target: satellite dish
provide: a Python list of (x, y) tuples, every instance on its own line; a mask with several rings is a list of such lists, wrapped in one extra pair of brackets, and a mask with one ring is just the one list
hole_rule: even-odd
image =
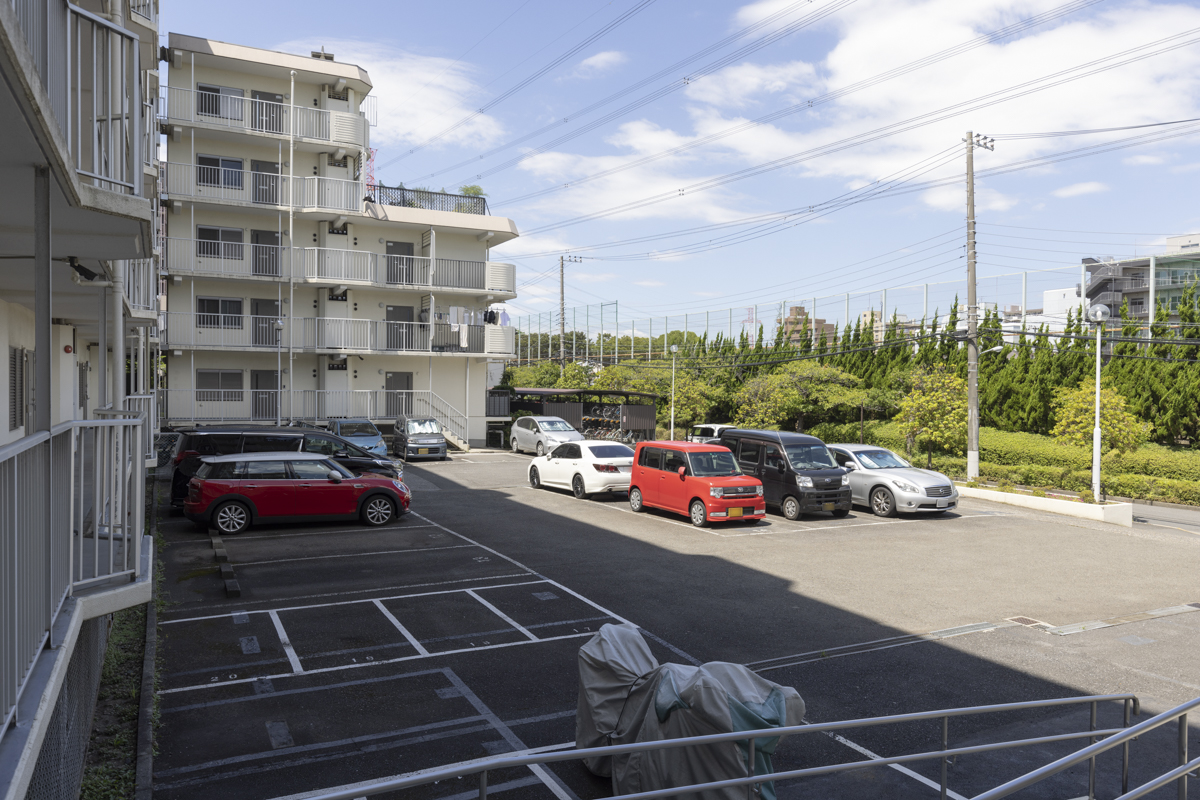
[(1106, 305), (1100, 304), (1091, 306), (1088, 310), (1088, 315), (1090, 320), (1096, 323), (1100, 323), (1105, 321), (1110, 318), (1111, 314), (1110, 310)]

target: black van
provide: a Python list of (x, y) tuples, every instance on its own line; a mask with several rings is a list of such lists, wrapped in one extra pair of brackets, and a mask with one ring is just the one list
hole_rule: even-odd
[(728, 429), (721, 432), (720, 443), (733, 453), (742, 471), (761, 480), (767, 505), (778, 507), (787, 520), (796, 520), (806, 513), (831, 511), (834, 517), (845, 517), (851, 509), (851, 491), (846, 477), (848, 470), (838, 467), (834, 458), (820, 439), (799, 433), (759, 430)]

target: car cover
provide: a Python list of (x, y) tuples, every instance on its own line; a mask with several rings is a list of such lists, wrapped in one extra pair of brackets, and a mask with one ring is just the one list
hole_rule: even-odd
[[(657, 663), (636, 626), (608, 624), (579, 650), (580, 687), (576, 743), (578, 748), (653, 741), (801, 724), (806, 706), (796, 690), (767, 681), (741, 665), (714, 661), (700, 666)], [(741, 741), (631, 753), (583, 761), (595, 775), (611, 776), (614, 794), (625, 794), (741, 777), (747, 775), (747, 742)], [(772, 774), (771, 758), (781, 737), (755, 738), (755, 775)], [(678, 795), (685, 800), (745, 800), (745, 786)], [(772, 782), (759, 784), (760, 796), (767, 800), (776, 798)]]

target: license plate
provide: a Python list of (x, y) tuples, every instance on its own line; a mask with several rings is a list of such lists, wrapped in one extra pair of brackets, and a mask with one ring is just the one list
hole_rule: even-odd
[(429, 454), (430, 451), (429, 448), (419, 448), (418, 450), (418, 454), (422, 455)]
[(937, 499), (937, 508), (946, 508), (948, 504), (948, 499)]
[(729, 508), (728, 513), (729, 517), (743, 517), (743, 509), (739, 507), (740, 508)]
[(831, 502), (825, 502), (822, 507), (824, 511), (833, 511), (835, 507), (835, 504)]

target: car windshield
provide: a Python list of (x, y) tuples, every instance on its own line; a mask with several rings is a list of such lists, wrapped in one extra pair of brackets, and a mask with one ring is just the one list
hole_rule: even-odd
[(340, 426), (340, 435), (345, 437), (348, 436), (378, 436), (380, 431), (372, 424), (368, 422), (362, 422), (360, 423), (347, 423)]
[(864, 467), (869, 469), (907, 468), (911, 465), (892, 452), (885, 450), (877, 450), (875, 451), (862, 451), (855, 454)]
[(733, 457), (732, 453), (726, 450), (719, 452), (708, 452), (690, 453), (689, 457), (693, 475), (703, 477), (719, 477), (739, 475), (743, 474)]
[(813, 444), (809, 445), (785, 445), (785, 452), (793, 468), (798, 470), (836, 468), (836, 463), (824, 444)]
[(539, 420), (538, 423), (543, 431), (573, 431), (574, 429), (570, 424), (562, 420)]
[(595, 458), (631, 458), (635, 452), (626, 445), (620, 444), (613, 444), (611, 445), (596, 445), (588, 446), (588, 449)]
[(408, 420), (406, 428), (409, 434), (440, 434), (441, 430), (440, 425), (436, 419), (417, 419), (413, 420)]

